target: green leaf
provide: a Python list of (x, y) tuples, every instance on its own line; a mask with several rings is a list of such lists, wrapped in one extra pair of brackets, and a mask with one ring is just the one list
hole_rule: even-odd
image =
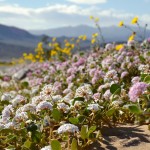
[(88, 126), (85, 125), (81, 127), (81, 131), (80, 134), (82, 139), (84, 140), (88, 138)]
[(143, 81), (146, 76), (148, 76), (148, 74), (141, 74), (141, 80)]
[(83, 115), (81, 115), (78, 117), (79, 123), (83, 123), (84, 122), (86, 117)]
[(27, 82), (22, 82), (21, 84), (22, 88), (27, 88), (29, 85), (29, 83)]
[(91, 126), (88, 131), (88, 136), (96, 130), (96, 126)]
[(37, 125), (33, 122), (32, 122), (26, 127), (27, 129), (27, 131), (35, 132), (37, 129)]
[(96, 137), (97, 139), (101, 136), (102, 138), (102, 135), (100, 131), (100, 130), (96, 133)]
[(36, 131), (32, 132), (31, 139), (32, 137), (32, 139), (35, 143), (39, 143), (41, 139), (41, 133), (37, 131)]
[(13, 133), (13, 130), (11, 129), (1, 129), (0, 132), (2, 135), (3, 133), (8, 135), (9, 133)]
[(145, 62), (145, 58), (143, 56), (139, 56), (139, 59), (142, 61), (140, 62)]
[(148, 83), (149, 85), (150, 81), (150, 75), (148, 75), (144, 78), (144, 82)]
[(59, 141), (57, 140), (52, 140), (51, 142), (51, 146), (52, 150), (61, 150), (61, 145)]
[(75, 101), (84, 101), (84, 98), (82, 97), (78, 97), (74, 98), (74, 99), (72, 103), (74, 106)]
[(54, 109), (52, 112), (52, 117), (57, 121), (59, 121), (61, 118), (61, 113), (58, 109)]
[(137, 114), (141, 114), (143, 112), (141, 110), (137, 105), (133, 104), (128, 104), (130, 105), (125, 105), (125, 107), (127, 107), (131, 113)]
[(16, 142), (17, 136), (12, 134), (10, 135), (8, 135), (7, 138), (7, 142), (9, 142), (15, 140)]
[(4, 105), (2, 106), (7, 105), (11, 103), (7, 100), (3, 101), (1, 101), (1, 105)]
[(28, 140), (26, 141), (25, 142), (23, 146), (24, 147), (28, 149), (30, 149), (32, 142)]
[(78, 148), (77, 141), (74, 137), (71, 144), (71, 150), (78, 150)]
[(77, 118), (75, 118), (71, 117), (70, 119), (69, 117), (69, 122), (76, 125), (77, 124), (79, 123), (79, 119)]
[(121, 93), (121, 89), (120, 85), (116, 84), (112, 84), (110, 88), (110, 92), (113, 94), (117, 94), (116, 95)]
[(107, 116), (112, 116), (114, 114), (115, 110), (114, 106), (113, 108), (109, 109), (106, 113)]
[(16, 149), (15, 146), (11, 145), (5, 148), (8, 150), (15, 150)]

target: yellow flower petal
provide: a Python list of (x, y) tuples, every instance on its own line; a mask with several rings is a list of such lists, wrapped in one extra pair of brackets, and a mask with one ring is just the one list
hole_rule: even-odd
[(119, 50), (123, 48), (125, 46), (122, 44), (118, 44), (120, 45), (116, 45), (115, 48), (115, 49), (119, 51)]
[(124, 22), (122, 21), (120, 21), (118, 25), (120, 27), (124, 26)]
[(133, 18), (131, 22), (131, 24), (136, 24), (138, 21), (138, 17), (137, 16)]

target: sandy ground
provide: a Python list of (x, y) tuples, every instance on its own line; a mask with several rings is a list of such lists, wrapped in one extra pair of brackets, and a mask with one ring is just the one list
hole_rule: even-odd
[(148, 125), (139, 126), (133, 125), (121, 125), (116, 128), (110, 128), (112, 129), (106, 128), (104, 128), (103, 132), (102, 130), (103, 137), (103, 141), (99, 143), (93, 143), (93, 144), (89, 146), (88, 150), (150, 150), (150, 130), (148, 130)]

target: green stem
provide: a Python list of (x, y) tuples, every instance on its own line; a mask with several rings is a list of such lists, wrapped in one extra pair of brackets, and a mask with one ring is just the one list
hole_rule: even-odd
[(144, 33), (144, 40), (146, 36), (146, 32), (147, 24), (145, 24)]
[[(124, 27), (132, 32), (135, 32), (133, 29), (128, 26), (124, 25)], [(139, 38), (143, 40), (143, 38), (140, 34), (139, 36), (136, 32), (136, 34)]]
[[(140, 34), (142, 35), (142, 31), (140, 26), (138, 22), (137, 21), (137, 25), (139, 29)], [(144, 36), (140, 36), (142, 40), (144, 40), (143, 37)]]
[(102, 40), (102, 46), (106, 45), (105, 44), (104, 35), (103, 37), (102, 31), (100, 25), (96, 23), (96, 25), (100, 34), (100, 36)]

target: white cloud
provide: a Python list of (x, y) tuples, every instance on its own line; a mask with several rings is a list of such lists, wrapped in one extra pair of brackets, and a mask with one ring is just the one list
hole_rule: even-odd
[(79, 4), (90, 4), (88, 5), (92, 4), (96, 4), (105, 3), (108, 1), (106, 0), (69, 0), (67, 1)]
[[(131, 20), (135, 15), (131, 13), (128, 13), (121, 11), (113, 9), (101, 9), (100, 7), (96, 6), (81, 7), (81, 6), (73, 4), (69, 5), (70, 4), (54, 4), (45, 7), (37, 8), (27, 8), (16, 5), (0, 5), (0, 15), (1, 21), (0, 23), (10, 25), (16, 26), (21, 28), (30, 29), (42, 29), (53, 28), (70, 25), (73, 26), (81, 24), (94, 25), (94, 23), (88, 17), (92, 15), (100, 18), (100, 25), (103, 26), (117, 25), (120, 20), (122, 20), (128, 23), (130, 23)], [(150, 22), (150, 14), (140, 15), (139, 17), (142, 23), (145, 23)]]

